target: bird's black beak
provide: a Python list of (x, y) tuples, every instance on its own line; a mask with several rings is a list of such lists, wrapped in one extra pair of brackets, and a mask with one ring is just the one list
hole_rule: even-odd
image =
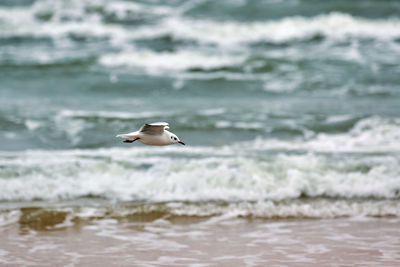
[(177, 142), (183, 145), (185, 145), (185, 143), (181, 141), (179, 141)]

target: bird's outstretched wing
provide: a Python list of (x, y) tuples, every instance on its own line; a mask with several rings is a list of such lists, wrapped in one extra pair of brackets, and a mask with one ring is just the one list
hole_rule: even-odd
[(162, 134), (164, 131), (169, 129), (169, 124), (165, 122), (156, 122), (154, 123), (146, 124), (141, 127), (139, 131), (143, 133), (155, 135)]

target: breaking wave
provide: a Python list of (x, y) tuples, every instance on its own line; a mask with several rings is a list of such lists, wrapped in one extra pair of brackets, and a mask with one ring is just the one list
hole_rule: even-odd
[[(3, 28), (1, 38), (24, 36), (49, 37), (54, 38), (80, 36), (84, 37), (105, 37), (113, 39), (115, 45), (130, 39), (153, 38), (168, 35), (176, 39), (195, 40), (202, 43), (212, 43), (225, 46), (230, 46), (242, 43), (264, 42), (279, 43), (323, 37), (335, 40), (342, 40), (350, 37), (359, 38), (369, 38), (383, 40), (393, 40), (400, 37), (400, 22), (397, 18), (385, 19), (370, 19), (354, 17), (348, 14), (335, 12), (311, 17), (289, 17), (272, 21), (258, 22), (244, 22), (201, 20), (188, 19), (182, 16), (178, 8), (159, 5), (143, 4), (121, 1), (114, 2), (102, 1), (36, 1), (33, 5), (25, 7), (0, 7), (0, 22)], [(127, 27), (134, 23), (136, 27)]]
[(173, 19), (167, 22), (166, 26), (170, 34), (176, 37), (186, 39), (194, 39), (200, 42), (207, 42), (227, 46), (231, 46), (232, 44), (266, 42), (275, 43), (282, 43), (299, 40), (309, 40), (317, 37), (328, 38), (333, 40), (342, 41), (348, 38), (369, 38), (383, 40), (393, 40), (400, 37), (400, 22), (398, 19), (384, 20), (374, 20), (352, 17), (351, 15), (340, 13), (329, 13), (310, 18), (302, 17), (290, 17), (275, 21), (245, 23), (204, 21)]
[(99, 58), (99, 63), (106, 66), (128, 66), (141, 68), (149, 73), (161, 71), (165, 72), (187, 70), (198, 68), (203, 70), (219, 68), (227, 66), (234, 66), (239, 64), (246, 60), (244, 56), (224, 54), (219, 54), (194, 51), (184, 51), (183, 50), (173, 53), (168, 52), (162, 53), (158, 53), (150, 51), (138, 51), (104, 55)]
[(118, 148), (86, 150), (2, 152), (0, 159), (1, 170), (0, 175), (0, 199), (4, 201), (41, 199), (46, 200), (66, 200), (90, 196), (119, 201), (148, 201), (152, 202), (169, 201), (282, 201), (301, 198), (368, 199), (398, 199), (400, 195), (400, 160), (398, 156), (400, 135), (400, 123), (395, 120), (385, 120), (377, 118), (368, 118), (360, 121), (347, 133), (337, 134), (320, 134), (303, 141), (256, 140), (222, 147), (204, 147), (200, 146), (187, 148), (176, 147), (160, 148), (150, 148), (138, 146), (126, 149)]
[(352, 153), (356, 152), (377, 153), (385, 153), (390, 152), (395, 153), (400, 151), (400, 119), (385, 119), (378, 117), (369, 117), (359, 121), (351, 128), (349, 132), (334, 135), (330, 134), (322, 133), (317, 134), (309, 139), (290, 142), (276, 140), (272, 141), (265, 141), (260, 139), (254, 143), (254, 149), (295, 149), (319, 152), (347, 152)]

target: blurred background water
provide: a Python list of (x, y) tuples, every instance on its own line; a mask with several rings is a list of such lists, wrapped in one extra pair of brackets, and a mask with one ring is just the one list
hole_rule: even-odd
[[(82, 216), (86, 208), (101, 214), (117, 213), (122, 217), (134, 214), (159, 214), (153, 216), (240, 216), (262, 218), (319, 218), (400, 216), (400, 2), (372, 0), (357, 1), (277, 0), (252, 1), (248, 0), (139, 1), (73, 0), (2, 0), (0, 4), (0, 195), (3, 222), (13, 221), (13, 211), (20, 222), (26, 217), (24, 207), (76, 207), (68, 212), (73, 218)], [(147, 147), (141, 144), (124, 144), (114, 135), (139, 128), (143, 123), (166, 120), (187, 146)], [(39, 214), (41, 220), (46, 221), (47, 215)]]

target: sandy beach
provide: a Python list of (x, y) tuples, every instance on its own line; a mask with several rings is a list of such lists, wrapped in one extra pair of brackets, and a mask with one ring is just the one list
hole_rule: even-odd
[(210, 217), (168, 216), (158, 214), (118, 217), (111, 216), (99, 217), (69, 217), (53, 210), (25, 208), (18, 211), (2, 212), (3, 218), (7, 218), (9, 222), (0, 226), (0, 262), (2, 266), (398, 266), (400, 259), (399, 249), (400, 245), (400, 220), (394, 217), (368, 218), (306, 219), (269, 220), (252, 218), (231, 218), (226, 216)]

